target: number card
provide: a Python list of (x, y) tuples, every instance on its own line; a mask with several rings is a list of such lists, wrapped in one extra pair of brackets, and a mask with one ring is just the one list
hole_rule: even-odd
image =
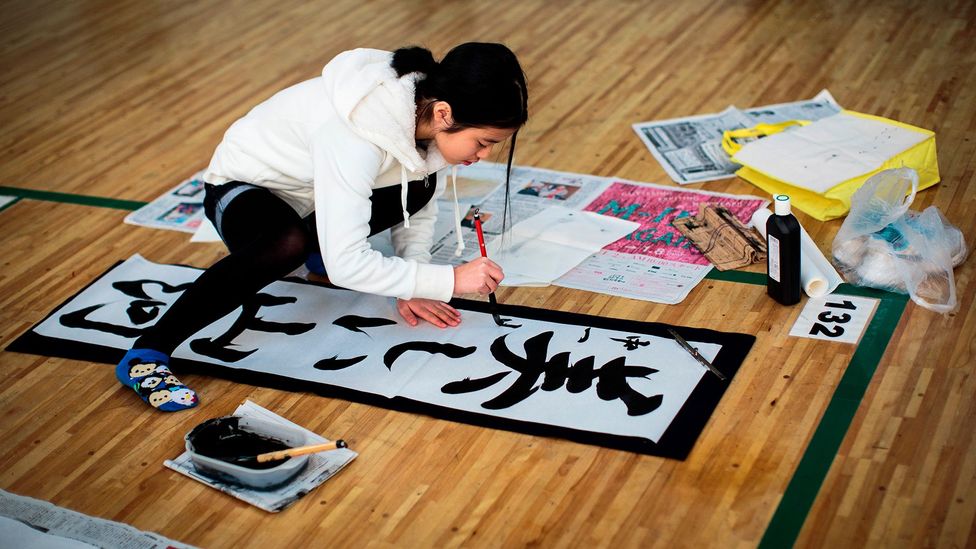
[(832, 294), (818, 298), (810, 298), (790, 331), (790, 335), (795, 336), (857, 344), (878, 303), (878, 299), (836, 294)]

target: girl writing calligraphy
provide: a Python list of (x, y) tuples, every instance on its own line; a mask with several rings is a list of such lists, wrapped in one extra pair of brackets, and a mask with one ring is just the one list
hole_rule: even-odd
[[(485, 158), (496, 144), (511, 138), (508, 166), (510, 172), (517, 132), (527, 119), (527, 93), (524, 75), (514, 53), (501, 44), (469, 43), (455, 47), (438, 64), (428, 50), (414, 46), (391, 52), (361, 49), (341, 53), (325, 66), (322, 76), (287, 88), (254, 108), (229, 128), (203, 176), (206, 183), (205, 211), (231, 252), (200, 275), (154, 326), (144, 331), (116, 368), (117, 378), (157, 410), (176, 411), (197, 405), (197, 395), (171, 375), (168, 366), (172, 352), (194, 333), (234, 310), (264, 287), (307, 262), (313, 272), (323, 268), (334, 285), (357, 291), (394, 297), (398, 312), (410, 326), (424, 320), (439, 327), (457, 326), (461, 315), (446, 302), (457, 294), (493, 292), (504, 276), (500, 266), (482, 257), (456, 267), (429, 263), (438, 198), (446, 190), (447, 180), (434, 173), (450, 165), (469, 164)], [(371, 248), (366, 238), (389, 228), (396, 256), (386, 257)], [(455, 188), (455, 213), (459, 252), (462, 247)]]

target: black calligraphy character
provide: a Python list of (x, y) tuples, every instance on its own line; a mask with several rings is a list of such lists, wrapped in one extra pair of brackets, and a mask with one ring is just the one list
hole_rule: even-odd
[(226, 362), (235, 362), (245, 358), (257, 350), (240, 351), (228, 348), (233, 345), (233, 340), (246, 330), (297, 335), (308, 332), (315, 327), (315, 323), (287, 323), (267, 321), (257, 317), (261, 308), (297, 302), (297, 298), (292, 296), (276, 296), (264, 293), (258, 293), (243, 304), (240, 316), (225, 333), (212, 339), (202, 338), (191, 341), (190, 347), (195, 353), (217, 359)]
[[(547, 360), (548, 347), (554, 332), (548, 331), (526, 340), (524, 344), (525, 357), (521, 357), (512, 352), (505, 343), (506, 336), (501, 336), (494, 341), (490, 349), (493, 356), (501, 363), (520, 374), (508, 389), (482, 404), (483, 408), (494, 410), (508, 408), (523, 401), (539, 390), (554, 391), (565, 386), (570, 393), (579, 393), (591, 387), (593, 380), (597, 380), (597, 395), (604, 401), (619, 399), (624, 403), (630, 416), (644, 415), (658, 408), (664, 399), (662, 394), (646, 396), (630, 387), (626, 379), (635, 377), (646, 378), (659, 370), (653, 368), (626, 364), (625, 358), (619, 357), (594, 370), (595, 356), (589, 356), (570, 365), (568, 352), (557, 353)], [(476, 379), (467, 378), (444, 385), (442, 391), (448, 394), (458, 394), (478, 391), (488, 388), (508, 376), (512, 372), (501, 372), (484, 378)], [(542, 385), (537, 385), (539, 377), (543, 377)]]
[(136, 328), (99, 321), (91, 320), (87, 318), (90, 314), (103, 307), (108, 304), (100, 304), (87, 307), (62, 315), (59, 319), (59, 323), (68, 328), (89, 329), (112, 334), (127, 338), (135, 338), (141, 335), (145, 328)]
[[(405, 353), (411, 351), (419, 351), (431, 354), (442, 354), (450, 358), (461, 358), (474, 353), (478, 347), (463, 347), (451, 344), (444, 344), (435, 342), (411, 341), (391, 347), (384, 355), (384, 363), (388, 369), (392, 370), (393, 363)], [(367, 358), (367, 355), (349, 358), (340, 358), (336, 356), (318, 361), (313, 368), (333, 371), (347, 368), (356, 364)]]
[(396, 321), (383, 318), (365, 317), (354, 315), (345, 315), (333, 321), (334, 325), (344, 328), (350, 331), (362, 333), (368, 335), (360, 328), (366, 328), (393, 325), (397, 325)]
[(585, 328), (583, 336), (578, 340), (578, 343), (582, 343), (588, 340), (590, 333), (591, 327), (586, 327), (588, 328)]
[(182, 292), (191, 286), (193, 282), (189, 282), (178, 285), (172, 285), (162, 281), (147, 279), (141, 279), (133, 281), (118, 281), (113, 283), (112, 287), (131, 297), (146, 299), (151, 299), (151, 297), (145, 290), (145, 285), (150, 284), (159, 285), (163, 292), (169, 294)]
[(628, 336), (624, 339), (614, 338), (610, 338), (611, 340), (624, 343), (626, 350), (636, 350), (640, 346), (646, 346), (651, 343), (648, 341), (644, 341), (640, 340), (639, 336)]
[(145, 289), (145, 285), (152, 284), (160, 286), (163, 292), (168, 294), (181, 293), (190, 286), (192, 282), (174, 286), (165, 282), (147, 279), (132, 281), (118, 281), (112, 284), (112, 287), (131, 297), (138, 298), (130, 303), (126, 312), (132, 322), (137, 325), (146, 323), (157, 318), (160, 311), (159, 307), (167, 303), (152, 299)]
[(519, 328), (523, 325), (514, 323), (512, 318), (507, 318), (498, 316), (498, 325), (502, 327)]
[(320, 360), (313, 365), (314, 369), (333, 371), (344, 369), (356, 364), (368, 357), (365, 355), (349, 358), (340, 358), (336, 355), (330, 358)]
[(409, 351), (420, 351), (432, 354), (442, 354), (450, 358), (460, 358), (472, 354), (477, 350), (477, 346), (469, 347), (463, 347), (451, 344), (444, 344), (435, 342), (413, 341), (393, 346), (384, 354), (384, 363), (388, 369), (392, 369), (392, 365), (401, 355)]
[[(154, 284), (160, 286), (164, 293), (179, 293), (185, 290), (191, 283), (174, 286), (164, 282), (148, 279), (143, 279), (132, 281), (119, 281), (112, 283), (112, 287), (127, 296), (136, 298), (127, 305), (126, 313), (133, 325), (144, 325), (157, 318), (160, 311), (160, 307), (167, 304), (162, 301), (152, 299), (145, 289), (146, 285)], [(59, 323), (67, 328), (89, 329), (129, 338), (136, 338), (143, 332), (146, 327), (137, 328), (88, 319), (89, 315), (109, 304), (105, 303), (87, 307), (62, 315), (59, 319)]]

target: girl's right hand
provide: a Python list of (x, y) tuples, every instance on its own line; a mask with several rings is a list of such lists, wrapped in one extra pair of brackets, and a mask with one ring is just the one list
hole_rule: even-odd
[(453, 268), (455, 277), (453, 295), (476, 293), (486, 295), (494, 292), (504, 277), (504, 273), (499, 265), (488, 259), (483, 257)]

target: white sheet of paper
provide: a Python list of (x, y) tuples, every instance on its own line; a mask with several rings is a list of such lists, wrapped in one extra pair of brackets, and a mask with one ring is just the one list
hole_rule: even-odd
[(45, 501), (0, 490), (0, 547), (24, 549), (89, 549), (93, 547), (168, 549), (194, 549), (190, 546), (150, 531), (142, 531), (130, 525), (80, 513)]
[(549, 283), (558, 278), (607, 245), (625, 236), (638, 228), (641, 224), (609, 216), (575, 210), (559, 206), (552, 206), (513, 226), (510, 235), (495, 238), (488, 246), (489, 256), (502, 267), (508, 277), (530, 279)]
[(822, 193), (842, 182), (878, 169), (887, 160), (928, 138), (930, 134), (842, 112), (810, 125), (782, 132), (747, 144), (733, 158), (758, 171), (801, 188)]
[(221, 240), (220, 236), (213, 224), (208, 218), (203, 218), (200, 225), (191, 237), (191, 242), (220, 242)]

